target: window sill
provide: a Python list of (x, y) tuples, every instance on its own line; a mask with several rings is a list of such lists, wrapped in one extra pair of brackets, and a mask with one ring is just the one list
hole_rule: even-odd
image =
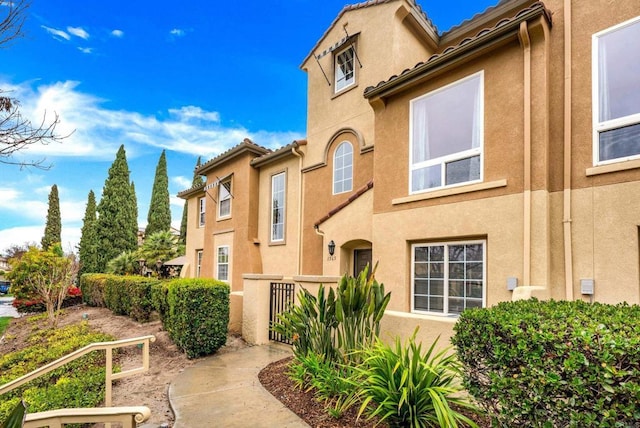
[(398, 198), (392, 200), (392, 205), (396, 205), (413, 202), (426, 200), (455, 195), (503, 187), (507, 186), (507, 179), (503, 179), (490, 182), (486, 182), (473, 184), (450, 188), (412, 195), (406, 197)]
[(282, 241), (270, 241), (268, 245), (268, 246), (272, 247), (273, 246), (284, 246), (286, 245), (286, 241), (284, 240), (280, 240)]
[(624, 161), (588, 168), (586, 170), (586, 176), (592, 176), (614, 172), (640, 168), (640, 159), (635, 159), (633, 160)]
[(430, 313), (413, 312), (409, 312), (391, 311), (387, 310), (384, 315), (388, 315), (391, 317), (396, 317), (413, 319), (418, 320), (427, 320), (447, 323), (454, 324), (458, 321), (458, 316), (450, 315), (441, 315)]
[(358, 83), (357, 82), (355, 83), (350, 85), (344, 88), (343, 88), (337, 92), (334, 92), (331, 98), (332, 99), (334, 99), (348, 92), (349, 92), (358, 87)]

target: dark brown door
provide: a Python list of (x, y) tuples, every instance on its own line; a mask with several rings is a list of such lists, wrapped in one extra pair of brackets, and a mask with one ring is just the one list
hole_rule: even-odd
[(355, 249), (354, 252), (354, 276), (358, 276), (360, 272), (364, 270), (368, 264), (371, 272), (372, 266), (371, 267), (372, 259), (372, 249)]

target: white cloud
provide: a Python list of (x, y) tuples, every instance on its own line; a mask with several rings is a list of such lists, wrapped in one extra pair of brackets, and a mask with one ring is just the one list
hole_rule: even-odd
[(220, 114), (217, 112), (210, 112), (206, 111), (199, 107), (193, 106), (184, 106), (179, 109), (168, 109), (169, 112), (172, 116), (176, 116), (179, 120), (183, 121), (187, 121), (191, 119), (196, 119), (214, 122), (220, 122)]
[(185, 200), (182, 199), (177, 197), (178, 196), (170, 196), (170, 205), (177, 207), (181, 209), (184, 207)]
[(87, 40), (90, 36), (88, 32), (86, 31), (81, 27), (74, 27), (68, 26), (67, 28), (67, 32), (77, 37)]
[[(45, 228), (44, 223), (40, 225), (17, 227), (0, 230), (0, 251), (7, 249), (14, 244), (19, 245), (27, 242), (40, 244)], [(68, 252), (75, 251), (80, 239), (81, 233), (80, 227), (66, 227), (63, 223), (61, 235), (62, 245), (63, 251)]]
[(185, 36), (185, 30), (175, 28), (170, 31), (171, 36), (180, 37)]
[(61, 30), (42, 25), (41, 27), (45, 29), (48, 33), (52, 34), (56, 39), (62, 38), (66, 40), (70, 40), (71, 36), (67, 33)]
[[(173, 183), (182, 190), (190, 188), (193, 180), (183, 176), (177, 176), (171, 178), (171, 182)], [(0, 189), (0, 201), (2, 198), (2, 189)]]
[(122, 38), (124, 36), (124, 32), (123, 31), (118, 29), (114, 29), (110, 34), (115, 37), (120, 38)]
[(56, 131), (62, 135), (70, 135), (60, 143), (31, 146), (19, 154), (26, 159), (41, 156), (79, 157), (104, 160), (111, 159), (123, 141), (127, 141), (127, 155), (134, 157), (140, 146), (165, 149), (192, 155), (201, 155), (205, 158), (215, 156), (248, 138), (260, 145), (271, 148), (277, 148), (303, 136), (288, 132), (250, 131), (242, 126), (226, 126), (221, 123), (219, 113), (192, 106), (170, 109), (168, 119), (122, 110), (110, 110), (103, 106), (104, 100), (79, 90), (80, 82), (68, 81), (36, 86), (36, 82), (26, 82), (18, 85), (0, 80), (0, 87), (13, 91), (12, 96), (21, 100), (21, 113), (35, 123), (40, 123), (45, 112), (49, 121), (56, 112), (61, 120)]
[(83, 53), (87, 54), (91, 54), (93, 52), (93, 48), (88, 48), (78, 47), (79, 50)]

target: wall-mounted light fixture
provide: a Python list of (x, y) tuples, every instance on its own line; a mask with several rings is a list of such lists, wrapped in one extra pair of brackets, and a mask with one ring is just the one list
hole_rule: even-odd
[(331, 240), (328, 245), (328, 249), (330, 257), (331, 256), (333, 256), (335, 251), (335, 242), (332, 240)]

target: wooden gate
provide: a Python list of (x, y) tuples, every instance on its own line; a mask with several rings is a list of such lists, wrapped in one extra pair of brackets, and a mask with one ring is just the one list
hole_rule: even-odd
[(272, 331), (272, 327), (278, 320), (277, 315), (285, 311), (288, 307), (294, 303), (295, 284), (291, 283), (278, 283), (272, 282), (270, 285), (270, 307), (269, 330), (269, 339), (275, 341), (287, 344), (293, 344), (291, 339), (279, 333)]

